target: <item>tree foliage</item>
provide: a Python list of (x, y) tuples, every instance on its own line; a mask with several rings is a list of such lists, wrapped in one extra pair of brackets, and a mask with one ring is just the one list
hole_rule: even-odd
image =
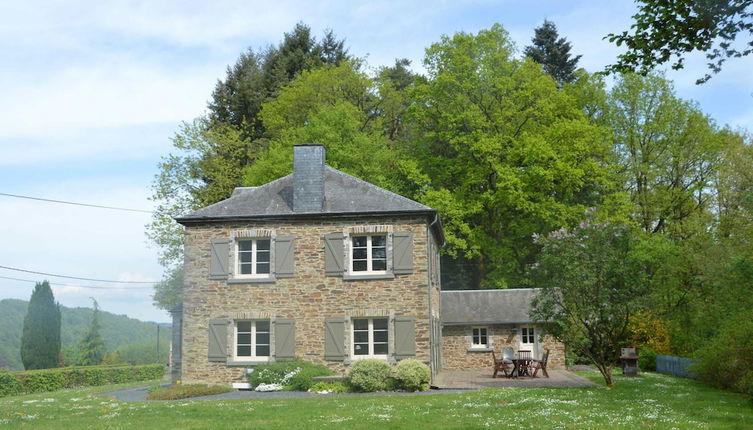
[[(753, 1), (749, 0), (696, 1), (690, 0), (669, 1), (655, 0), (637, 0), (640, 5), (638, 13), (634, 15), (631, 30), (616, 34), (612, 33), (605, 37), (619, 46), (624, 44), (628, 50), (619, 56), (616, 64), (609, 66), (607, 70), (613, 72), (637, 71), (645, 74), (656, 66), (672, 61), (672, 69), (681, 69), (684, 65), (684, 55), (694, 51), (706, 52), (709, 70), (713, 73), (718, 73), (727, 59), (745, 56), (753, 52)], [(697, 79), (696, 84), (704, 83), (712, 77), (708, 73), (704, 77)], [(739, 34), (744, 34), (741, 48), (734, 44)]]
[(55, 301), (54, 296), (48, 281), (44, 281), (36, 284), (30, 299), (27, 312), (24, 319), (20, 353), (25, 370), (52, 368), (59, 365), (61, 349), (61, 314), (59, 306)]
[(454, 257), (459, 255), (472, 260), (483, 277), (481, 286), (487, 288), (524, 285), (526, 267), (533, 262), (537, 248), (530, 238), (535, 231), (547, 231), (576, 223), (586, 208), (599, 203), (601, 193), (611, 187), (610, 173), (603, 166), (609, 152), (606, 130), (588, 120), (576, 99), (557, 89), (555, 82), (534, 63), (513, 59), (514, 49), (505, 30), (496, 25), (475, 35), (460, 33), (428, 47), (424, 63), (429, 75), (415, 85), (411, 116), (415, 129), (415, 139), (408, 145), (416, 167), (409, 175), (416, 189), (415, 196), (425, 204), (438, 208), (442, 216), (448, 244), (446, 252)]
[(79, 344), (79, 355), (77, 364), (85, 366), (94, 365), (98, 365), (102, 363), (106, 350), (104, 341), (100, 333), (100, 320), (98, 304), (96, 300), (92, 298), (93, 304), (93, 311), (90, 325), (85, 335)]
[(572, 83), (575, 79), (575, 72), (581, 55), (572, 57), (570, 53), (572, 46), (564, 37), (560, 38), (554, 23), (546, 20), (541, 26), (535, 29), (535, 34), (532, 40), (532, 45), (527, 46), (524, 51), (524, 55), (537, 63), (542, 65), (545, 71), (561, 86), (566, 83)]
[(636, 235), (627, 227), (605, 222), (599, 224), (592, 215), (573, 230), (560, 229), (545, 236), (539, 236), (537, 241), (542, 247), (534, 273), (537, 285), (541, 288), (540, 294), (534, 299), (532, 315), (536, 320), (547, 321), (549, 331), (575, 352), (590, 359), (603, 375), (607, 386), (613, 386), (612, 369), (619, 359), (620, 347), (626, 346), (630, 340), (630, 323), (632, 318), (643, 305), (647, 291), (641, 259), (635, 252)]

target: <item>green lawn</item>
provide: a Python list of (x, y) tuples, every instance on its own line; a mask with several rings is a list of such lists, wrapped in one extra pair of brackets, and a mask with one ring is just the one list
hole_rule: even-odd
[[(493, 389), (454, 395), (354, 397), (219, 401), (119, 402), (95, 393), (136, 384), (91, 388), (5, 398), (0, 398), (0, 428), (80, 429), (85, 428), (191, 429), (282, 428), (286, 429), (313, 428), (407, 428), (552, 428), (597, 429), (606, 428), (753, 429), (753, 404), (744, 396), (708, 388), (694, 381), (655, 374), (646, 374), (632, 379), (616, 377), (617, 387), (613, 390), (603, 388), (551, 389)], [(599, 381), (599, 374), (588, 374), (589, 378)]]

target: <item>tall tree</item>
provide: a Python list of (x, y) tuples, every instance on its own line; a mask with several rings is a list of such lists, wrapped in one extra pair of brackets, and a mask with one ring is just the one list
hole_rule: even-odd
[(61, 315), (59, 306), (56, 302), (49, 284), (47, 280), (36, 284), (30, 299), (26, 316), (24, 322), (21, 343), (21, 359), (26, 370), (51, 368), (57, 367), (60, 359), (61, 343)]
[(586, 208), (601, 203), (601, 194), (606, 194), (613, 188), (612, 179), (604, 166), (609, 150), (606, 131), (586, 118), (579, 102), (565, 92), (558, 90), (553, 80), (534, 63), (513, 59), (513, 46), (505, 30), (498, 25), (474, 35), (461, 32), (429, 47), (424, 62), (429, 76), (416, 84), (410, 118), (415, 122), (415, 139), (408, 144), (416, 167), (409, 176), (416, 190), (415, 197), (426, 204), (439, 209), (442, 215), (448, 244), (445, 252), (454, 257), (460, 255), (472, 261), (482, 283), (465, 287), (501, 288), (527, 284), (526, 267), (533, 263), (538, 247), (533, 243), (530, 235), (577, 223)]
[(80, 350), (79, 365), (97, 365), (101, 364), (105, 353), (105, 345), (100, 333), (100, 329), (99, 310), (97, 301), (92, 298), (93, 302), (93, 308), (92, 319), (89, 328), (80, 343)]
[(572, 46), (564, 37), (560, 38), (554, 23), (546, 20), (541, 26), (535, 29), (535, 34), (532, 40), (532, 45), (527, 46), (524, 51), (525, 56), (542, 65), (545, 71), (557, 81), (560, 86), (574, 81), (576, 68), (581, 55), (572, 57), (570, 53)]
[[(672, 69), (681, 69), (684, 65), (684, 55), (694, 51), (706, 52), (708, 66), (712, 73), (718, 73), (727, 59), (753, 54), (753, 0), (737, 0), (705, 1), (683, 0), (676, 1), (656, 0), (638, 0), (639, 10), (634, 16), (631, 30), (616, 34), (610, 33), (606, 38), (620, 46), (624, 43), (628, 50), (619, 56), (616, 64), (608, 66), (607, 70), (613, 72), (635, 71), (645, 74), (657, 66), (672, 61)], [(741, 33), (745, 35), (741, 46), (735, 46), (736, 37)], [(708, 73), (703, 77), (698, 79), (696, 83), (704, 83), (712, 77)]]

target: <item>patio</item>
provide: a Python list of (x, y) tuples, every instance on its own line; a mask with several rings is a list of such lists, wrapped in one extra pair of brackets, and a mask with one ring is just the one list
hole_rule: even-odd
[(442, 389), (468, 389), (514, 387), (528, 388), (543, 387), (592, 387), (598, 385), (567, 370), (548, 370), (550, 378), (542, 377), (531, 378), (529, 377), (511, 378), (502, 377), (492, 378), (492, 369), (472, 369), (468, 370), (444, 370), (435, 379), (433, 386)]

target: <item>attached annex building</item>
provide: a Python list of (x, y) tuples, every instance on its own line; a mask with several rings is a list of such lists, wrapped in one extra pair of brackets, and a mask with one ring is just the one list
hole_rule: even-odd
[[(337, 372), (344, 372), (350, 363), (361, 358), (378, 358), (393, 362), (410, 357), (426, 362), (435, 374), (442, 369), (443, 355), (454, 352), (444, 349), (441, 309), (445, 293), (440, 293), (439, 250), (444, 242), (443, 230), (436, 210), (378, 187), (326, 166), (323, 145), (298, 145), (294, 147), (294, 173), (259, 187), (237, 188), (230, 198), (175, 219), (186, 227), (183, 304), (174, 310), (173, 380), (224, 384), (243, 381), (247, 369), (261, 363), (296, 358), (326, 364)], [(493, 340), (497, 329), (490, 325), (486, 337)]]

